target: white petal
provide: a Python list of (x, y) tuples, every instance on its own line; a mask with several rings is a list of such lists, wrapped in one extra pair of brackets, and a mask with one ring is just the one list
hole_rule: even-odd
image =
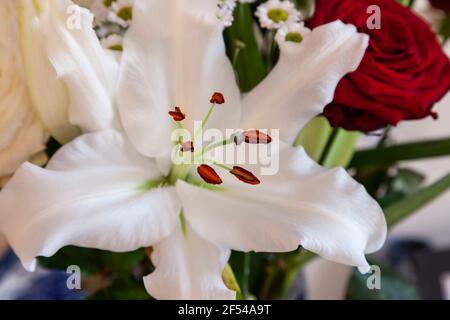
[(16, 173), (10, 182), (0, 193), (0, 225), (10, 244), (28, 270), (35, 270), (35, 256), (50, 256), (63, 246), (72, 245), (122, 252), (129, 251), (156, 243), (172, 232), (177, 222), (180, 206), (174, 188), (159, 188), (146, 191), (139, 187), (147, 181), (159, 178), (153, 162), (140, 156), (120, 133), (113, 131), (105, 131), (98, 133), (85, 135), (65, 146), (55, 155), (47, 170), (25, 163)]
[[(225, 191), (212, 191), (198, 188), (183, 182), (178, 182), (177, 190), (182, 200), (186, 217), (196, 231), (203, 237), (214, 243), (234, 250), (245, 251), (282, 252), (295, 250), (299, 245), (328, 259), (341, 263), (357, 266), (363, 269), (368, 267), (364, 254), (378, 250), (384, 243), (386, 235), (386, 224), (383, 213), (376, 201), (369, 196), (365, 189), (351, 178), (344, 169), (328, 170), (323, 169), (314, 163), (303, 150), (286, 147), (281, 151), (280, 168), (278, 174), (270, 176), (260, 176), (261, 184), (257, 186), (248, 186), (223, 174), (223, 179), (228, 184)], [(251, 170), (258, 175), (256, 168)]]
[(368, 36), (357, 33), (355, 26), (349, 25), (344, 25), (340, 20), (326, 25), (318, 27), (299, 44), (288, 42), (281, 44), (281, 54), (279, 62), (274, 69), (262, 83), (245, 97), (243, 101), (243, 128), (280, 129), (280, 138), (291, 144), (303, 126), (312, 118), (323, 111), (324, 107), (332, 101), (336, 87), (341, 78), (358, 67), (362, 59), (368, 44)]
[(34, 108), (47, 129), (56, 140), (63, 144), (67, 143), (80, 134), (79, 129), (69, 123), (68, 111), (69, 105), (69, 99), (66, 87), (62, 81), (58, 79), (55, 71), (49, 60), (45, 46), (45, 35), (42, 31), (36, 7), (36, 1), (21, 0), (19, 5), (20, 11), (20, 37), (23, 61), (27, 79), (29, 92)]
[(28, 160), (32, 155), (45, 149), (45, 144), (48, 138), (43, 126), (34, 113), (33, 106), (30, 100), (22, 59), (20, 52), (18, 13), (16, 0), (3, 1), (0, 7), (0, 117), (0, 178), (11, 175), (21, 163)]
[(186, 233), (184, 235), (180, 224), (175, 232), (154, 247), (154, 251), (151, 258), (156, 270), (148, 276), (143, 279), (147, 290), (151, 296), (157, 299), (196, 300), (204, 300), (208, 299), (221, 300), (228, 300), (235, 299), (235, 293), (227, 288), (222, 279), (222, 273), (230, 255), (230, 250), (224, 249), (204, 240), (188, 225), (186, 227)]
[(208, 124), (212, 128), (221, 129), (238, 127), (240, 116), (240, 97), (232, 67), (226, 56), (222, 33), (223, 27), (216, 17), (216, 2), (208, 0), (194, 0), (186, 1), (172, 0), (160, 1), (151, 0), (137, 2), (134, 8), (134, 14), (131, 26), (125, 37), (117, 100), (122, 122), (130, 138), (141, 153), (153, 157), (159, 157), (170, 152), (171, 145), (170, 140), (173, 127), (172, 119), (168, 115), (168, 111), (179, 105), (188, 116), (184, 123), (188, 129), (192, 129), (194, 121), (201, 121), (209, 110), (211, 96), (216, 91), (223, 93), (227, 102), (217, 108)]
[[(44, 131), (42, 125), (38, 119), (30, 112), (25, 119), (20, 119), (21, 128), (7, 146), (0, 149), (0, 177), (12, 175), (17, 168), (24, 162), (30, 160), (30, 157), (44, 150), (45, 150), (45, 144), (48, 136)], [(9, 129), (7, 127), (1, 129), (0, 134)], [(18, 120), (17, 118), (14, 122)]]
[(72, 124), (77, 125), (85, 132), (90, 132), (103, 129), (119, 128), (119, 123), (114, 105), (114, 93), (118, 72), (118, 64), (113, 53), (103, 49), (92, 27), (93, 16), (88, 10), (75, 6), (70, 0), (49, 0), (42, 14), (42, 28), (47, 40), (47, 51), (53, 65), (59, 77), (63, 79), (68, 88), (70, 100), (69, 118)]

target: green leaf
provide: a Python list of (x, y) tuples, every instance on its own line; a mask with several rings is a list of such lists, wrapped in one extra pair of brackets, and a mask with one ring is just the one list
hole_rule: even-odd
[(40, 257), (39, 260), (40, 265), (48, 269), (66, 270), (70, 265), (77, 265), (80, 267), (83, 274), (87, 275), (99, 273), (130, 273), (134, 267), (145, 258), (145, 252), (143, 249), (127, 253), (115, 253), (106, 251), (68, 246), (60, 250), (53, 256), (49, 258)]
[(407, 194), (410, 194), (417, 191), (421, 186), (425, 180), (425, 176), (422, 174), (414, 170), (405, 168), (400, 168), (394, 180), (392, 180), (391, 185), (392, 190), (400, 192)]
[(356, 153), (350, 166), (353, 167), (360, 167), (372, 165), (389, 165), (400, 161), (413, 160), (450, 155), (450, 138), (445, 139), (426, 141), (404, 144), (359, 151)]
[(450, 15), (448, 14), (447, 14), (443, 21), (439, 31), (440, 35), (444, 38), (444, 42), (446, 42), (450, 37)]
[(130, 275), (122, 275), (113, 281), (111, 285), (106, 288), (102, 289), (88, 297), (87, 300), (149, 300), (150, 298), (143, 284), (142, 278), (138, 279), (135, 278)]
[(425, 179), (424, 175), (416, 171), (410, 169), (404, 168), (399, 168), (397, 172), (396, 176), (392, 178), (386, 178), (387, 182), (379, 187), (386, 190), (383, 196), (379, 200), (380, 205), (383, 207), (387, 207), (396, 203), (400, 201), (409, 195), (419, 190), (422, 186)]
[(413, 193), (397, 203), (385, 209), (385, 215), (389, 226), (392, 226), (401, 221), (408, 216), (429, 203), (441, 195), (450, 188), (450, 173), (444, 177), (433, 184), (425, 188), (423, 188)]
[(234, 67), (236, 71), (239, 84), (242, 91), (247, 92), (257, 86), (266, 76), (266, 66), (262, 55), (256, 40), (253, 15), (250, 4), (238, 4), (234, 13), (234, 20), (233, 25), (225, 30), (224, 35), (228, 55), (233, 62)]

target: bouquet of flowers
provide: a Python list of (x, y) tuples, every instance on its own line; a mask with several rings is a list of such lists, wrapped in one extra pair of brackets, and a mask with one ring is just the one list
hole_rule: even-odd
[[(365, 256), (382, 249), (389, 229), (450, 188), (450, 174), (430, 186), (424, 186), (421, 174), (401, 167), (400, 161), (450, 155), (450, 140), (421, 141), (404, 145), (393, 145), (389, 135), (399, 122), (431, 117), (442, 122), (432, 107), (450, 90), (450, 62), (442, 48), (450, 34), (447, 1), (430, 1), (439, 17), (427, 23), (412, 10), (414, 1), (378, 0), (83, 0), (0, 0), (0, 174), (3, 188), (0, 192), (0, 229), (25, 268), (32, 273), (37, 268), (62, 269), (77, 265), (82, 275), (80, 286), (90, 299), (277, 299), (291, 297), (302, 268), (317, 256), (357, 268), (363, 275), (372, 269)], [(368, 137), (377, 140), (376, 146), (361, 151), (357, 146)]]

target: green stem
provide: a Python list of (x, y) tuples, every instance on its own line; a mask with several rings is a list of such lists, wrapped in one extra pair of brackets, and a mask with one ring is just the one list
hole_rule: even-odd
[(359, 132), (351, 132), (341, 129), (336, 129), (330, 140), (331, 142), (328, 147), (321, 162), (322, 165), (328, 168), (341, 167), (347, 168), (350, 163), (355, 153), (355, 148), (360, 136)]
[(215, 108), (216, 104), (214, 103), (213, 103), (210, 108), (206, 116), (203, 120), (201, 125), (200, 128), (198, 128), (194, 135), (194, 142), (198, 137), (200, 133), (201, 133), (204, 128), (206, 124), (210, 118)]
[(270, 29), (267, 33), (268, 48), (267, 57), (267, 63), (268, 71), (269, 71), (273, 68), (274, 64), (275, 54), (276, 45), (275, 36), (275, 32), (271, 30)]
[(178, 180), (186, 180), (192, 167), (192, 165), (184, 164), (180, 164), (182, 165), (177, 165), (173, 166), (171, 170), (167, 179), (167, 180), (170, 185), (174, 185)]
[(204, 148), (203, 148), (194, 154), (194, 159), (197, 159), (200, 155), (203, 159), (204, 154), (217, 148), (221, 147), (234, 143), (234, 139), (232, 138), (224, 140), (212, 144)]
[(450, 138), (443, 139), (424, 141), (402, 144), (374, 149), (357, 151), (352, 161), (350, 167), (363, 167), (373, 165), (389, 165), (400, 161), (413, 160), (450, 155)]
[(392, 227), (407, 217), (412, 213), (423, 207), (435, 199), (446, 191), (450, 188), (450, 173), (445, 176), (439, 180), (428, 187), (422, 189), (408, 196), (404, 199), (385, 209), (385, 214), (388, 225)]
[(224, 164), (222, 164), (213, 160), (205, 158), (205, 162), (207, 162), (212, 163), (212, 164), (225, 170), (230, 172), (231, 170), (232, 172), (233, 168), (229, 167)]
[(244, 253), (243, 270), (242, 291), (244, 298), (245, 299), (249, 298), (250, 294), (250, 283), (251, 263), (251, 257), (252, 253)]

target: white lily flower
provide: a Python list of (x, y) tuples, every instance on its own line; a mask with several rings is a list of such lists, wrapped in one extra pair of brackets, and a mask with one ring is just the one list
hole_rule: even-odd
[[(230, 174), (223, 178), (223, 188), (212, 190), (190, 184), (186, 174), (172, 169), (170, 180), (166, 165), (171, 163), (173, 120), (166, 114), (179, 104), (190, 120), (201, 120), (207, 112), (212, 91), (224, 93), (226, 103), (215, 108), (207, 124), (208, 128), (281, 128), (281, 137), (290, 144), (301, 127), (331, 101), (338, 81), (347, 73), (357, 68), (368, 44), (367, 36), (357, 33), (355, 28), (338, 21), (318, 28), (295, 47), (281, 45), (281, 58), (274, 71), (242, 101), (222, 38), (223, 24), (216, 18), (216, 2), (208, 0), (136, 0), (133, 21), (125, 37), (117, 90), (117, 104), (121, 122), (112, 121), (116, 109), (110, 93), (117, 69), (100, 46), (90, 27), (92, 16), (83, 10), (83, 30), (68, 30), (65, 25), (67, 0), (54, 1), (56, 18), (45, 14), (53, 63), (66, 80), (71, 94), (80, 96), (73, 108), (85, 128), (97, 126), (97, 131), (85, 135), (65, 146), (55, 155), (46, 170), (27, 164), (23, 165), (0, 195), (0, 225), (27, 270), (34, 270), (37, 256), (51, 256), (62, 247), (72, 245), (122, 252), (152, 246), (154, 250), (151, 259), (157, 270), (144, 279), (148, 292), (157, 299), (232, 299), (236, 295), (226, 287), (221, 276), (231, 250), (266, 252), (292, 251), (301, 246), (331, 260), (369, 270), (365, 254), (378, 250), (386, 239), (386, 223), (380, 207), (343, 169), (326, 170), (314, 163), (302, 149), (283, 144), (280, 153), (280, 172), (275, 175), (262, 177), (259, 185), (244, 184)], [(171, 113), (176, 121), (185, 118), (180, 109)], [(244, 173), (234, 172), (243, 180), (254, 179)], [(221, 95), (215, 95), (212, 100), (222, 104)], [(258, 165), (247, 168), (256, 173)], [(104, 130), (108, 123), (112, 129)]]
[(25, 0), (13, 1), (14, 5), (18, 7), (19, 15), (17, 20), (20, 25), (20, 44), (26, 78), (31, 101), (36, 112), (45, 127), (53, 137), (61, 143), (67, 143), (80, 134), (79, 128), (69, 123), (69, 117), (68, 113), (69, 103), (66, 89), (64, 85), (57, 77), (55, 71), (48, 58), (45, 47), (45, 36), (42, 31), (40, 16), (40, 12), (49, 0), (39, 0), (33, 1)]
[(1, 180), (13, 174), (20, 164), (30, 159), (32, 155), (36, 154), (45, 149), (45, 144), (48, 136), (41, 122), (35, 114), (28, 91), (26, 78), (21, 57), (19, 37), (19, 26), (17, 22), (19, 14), (14, 0), (0, 0), (0, 47), (0, 188), (2, 184)]

